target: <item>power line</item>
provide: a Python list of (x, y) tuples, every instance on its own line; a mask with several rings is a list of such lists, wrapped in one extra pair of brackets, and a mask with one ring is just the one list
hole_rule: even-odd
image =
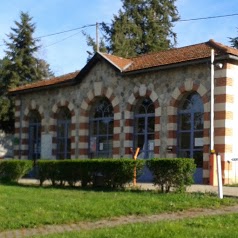
[[(234, 13), (234, 14), (221, 15), (213, 16), (203, 17), (187, 19), (181, 19), (173, 21), (174, 23), (179, 22), (187, 22), (192, 21), (205, 20), (218, 18), (222, 18), (229, 17), (238, 16), (238, 13)], [(89, 24), (87, 25), (86, 25), (79, 27), (67, 30), (54, 33), (37, 37), (34, 39), (41, 39), (43, 38), (52, 36), (62, 34), (73, 31), (90, 27), (96, 26), (96, 24)], [(72, 35), (70, 36), (52, 44), (51, 45), (55, 44), (73, 36), (75, 35)], [(1, 44), (0, 47), (3, 46), (7, 45), (5, 44)], [(101, 24), (103, 23), (99, 23), (97, 24)], [(48, 48), (50, 46), (49, 44)], [(110, 23), (105, 23), (108, 24)]]
[(221, 18), (228, 17), (237, 16), (238, 14), (238, 13), (233, 13), (235, 14), (221, 15), (214, 16), (202, 17), (198, 18), (184, 19), (176, 20), (173, 22), (180, 22), (191, 21), (204, 20), (217, 18)]

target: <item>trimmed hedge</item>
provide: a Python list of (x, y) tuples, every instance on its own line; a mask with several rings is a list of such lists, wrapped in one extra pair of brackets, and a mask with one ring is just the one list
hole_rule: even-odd
[(127, 183), (133, 180), (134, 167), (137, 166), (137, 175), (139, 175), (142, 168), (144, 164), (144, 161), (140, 160), (135, 161), (131, 159), (80, 159), (76, 160), (41, 160), (37, 161), (38, 173), (38, 178), (40, 181), (41, 186), (45, 180), (50, 180), (53, 185), (59, 184), (63, 185), (67, 182), (69, 185), (74, 186), (77, 182), (81, 181), (81, 186), (85, 187), (86, 186), (91, 184), (94, 186), (103, 186), (111, 188), (122, 187)]
[(33, 166), (33, 162), (30, 160), (20, 160), (15, 159), (11, 160), (1, 160), (0, 163), (0, 182), (4, 183), (7, 182), (16, 182), (31, 170)]
[(195, 162), (194, 164), (194, 159), (188, 158), (175, 158), (171, 159), (165, 158), (167, 159), (156, 159), (148, 160), (147, 159), (146, 164), (151, 171), (154, 177), (154, 184), (160, 186), (162, 192), (169, 192), (171, 187), (172, 187), (177, 191), (182, 192), (186, 190), (186, 186), (187, 186), (191, 185), (194, 181), (193, 180), (193, 175), (195, 171), (196, 167)]

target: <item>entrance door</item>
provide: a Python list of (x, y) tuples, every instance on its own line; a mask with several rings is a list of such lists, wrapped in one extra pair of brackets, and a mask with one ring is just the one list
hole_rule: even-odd
[(197, 93), (192, 93), (185, 97), (182, 101), (181, 105), (178, 112), (178, 133), (177, 137), (178, 145), (177, 156), (185, 158), (194, 158), (196, 165), (196, 171), (194, 175), (194, 179), (195, 183), (203, 183), (203, 123), (204, 125), (203, 117), (204, 111), (203, 107), (203, 103), (199, 94)]

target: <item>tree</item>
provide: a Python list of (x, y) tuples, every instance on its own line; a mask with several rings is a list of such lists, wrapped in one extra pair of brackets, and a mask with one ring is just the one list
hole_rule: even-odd
[[(35, 24), (31, 23), (32, 19), (28, 13), (20, 12), (20, 21), (15, 21), (15, 27), (11, 27), (11, 33), (7, 35), (9, 42), (5, 42), (7, 49), (5, 52), (6, 56), (4, 58), (0, 63), (0, 93), (1, 91), (0, 100), (1, 105), (0, 108), (0, 129), (4, 129), (6, 131), (11, 131), (12, 133), (14, 127), (13, 123), (14, 113), (14, 108), (12, 99), (8, 96), (8, 90), (12, 88), (46, 78), (53, 75), (49, 68), (49, 66), (44, 60), (36, 58), (35, 54), (36, 54), (40, 47), (37, 40), (33, 38), (33, 34), (35, 30)], [(3, 124), (6, 127), (2, 128)]]
[(229, 37), (232, 48), (233, 47), (238, 49), (238, 37), (234, 37), (234, 38)]
[(176, 0), (123, 0), (122, 9), (119, 10), (118, 15), (114, 15), (111, 26), (105, 23), (102, 23), (102, 30), (105, 34), (106, 42), (108, 43), (107, 48), (108, 52), (124, 57), (133, 57), (138, 55), (167, 49), (173, 47), (176, 43), (176, 34), (172, 31), (173, 21), (179, 20), (178, 12), (175, 4)]

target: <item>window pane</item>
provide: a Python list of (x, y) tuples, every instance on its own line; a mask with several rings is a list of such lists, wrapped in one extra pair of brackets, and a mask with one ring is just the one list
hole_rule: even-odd
[(194, 114), (194, 128), (195, 130), (202, 129), (203, 129), (203, 123), (204, 125), (203, 120), (203, 113), (201, 112), (197, 112), (195, 113)]
[(189, 113), (185, 113), (187, 114), (181, 114), (180, 117), (180, 130), (190, 130), (191, 128), (191, 114)]
[(183, 149), (190, 149), (190, 141), (191, 137), (189, 131), (188, 133), (186, 132), (182, 133), (180, 135), (180, 148)]

